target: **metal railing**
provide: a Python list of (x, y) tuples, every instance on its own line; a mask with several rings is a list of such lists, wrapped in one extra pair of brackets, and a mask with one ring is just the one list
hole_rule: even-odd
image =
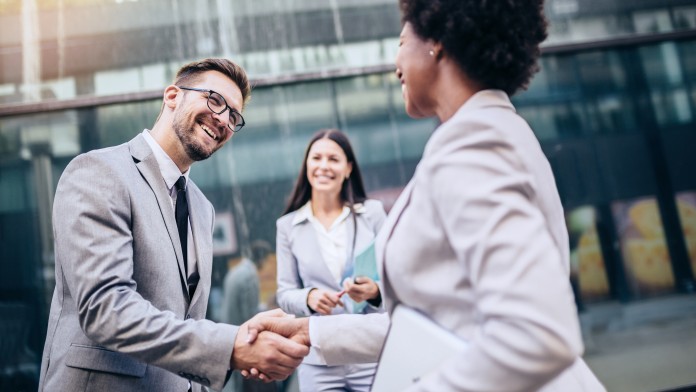
[[(63, 100), (55, 100), (27, 103), (0, 104), (0, 118), (37, 113), (52, 112), (118, 104), (139, 102), (158, 99), (162, 98), (162, 89), (138, 92), (100, 96), (84, 96)], [(686, 30), (674, 32), (660, 33), (648, 35), (634, 35), (591, 42), (573, 43), (548, 46), (542, 48), (542, 55), (553, 55), (619, 48), (666, 42), (696, 39), (696, 30)], [(275, 86), (296, 84), (346, 78), (391, 72), (395, 69), (393, 64), (383, 64), (371, 66), (354, 67), (302, 73), (294, 73), (283, 75), (252, 79), (251, 83), (253, 87)]]

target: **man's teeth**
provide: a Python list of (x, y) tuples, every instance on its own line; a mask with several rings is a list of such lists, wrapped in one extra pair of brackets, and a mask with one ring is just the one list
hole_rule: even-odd
[(217, 140), (217, 135), (216, 135), (206, 126), (202, 124), (200, 124), (201, 128), (212, 138), (215, 140)]

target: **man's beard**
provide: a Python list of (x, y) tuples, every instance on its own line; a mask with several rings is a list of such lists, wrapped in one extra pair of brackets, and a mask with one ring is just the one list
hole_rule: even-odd
[(197, 140), (196, 140), (194, 128), (199, 121), (195, 118), (189, 121), (188, 117), (188, 113), (181, 113), (176, 114), (173, 123), (173, 128), (183, 147), (189, 158), (194, 161), (201, 161), (210, 157), (219, 147), (209, 150)]

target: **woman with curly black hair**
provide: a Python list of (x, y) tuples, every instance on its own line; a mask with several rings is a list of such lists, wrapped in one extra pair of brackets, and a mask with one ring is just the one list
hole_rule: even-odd
[[(404, 19), (396, 65), (407, 112), (413, 118), (437, 117), (441, 123), (428, 141), (415, 174), (394, 205), (375, 242), (383, 285), (382, 298), (390, 314), (398, 303), (413, 308), (469, 343), (466, 349), (411, 385), (407, 391), (604, 391), (603, 387), (580, 357), (583, 348), (576, 308), (569, 280), (569, 246), (563, 211), (552, 170), (528, 124), (517, 114), (508, 96), (526, 87), (538, 67), (539, 45), (546, 37), (546, 22), (543, 12), (543, 0), (399, 0)], [(386, 320), (370, 314), (371, 323), (344, 315), (307, 322), (295, 321), (295, 327), (318, 348), (328, 363), (374, 360), (383, 342)], [(291, 335), (289, 331), (271, 323), (260, 327)]]
[(546, 22), (543, 12), (543, 0), (400, 0), (403, 24), (396, 64), (407, 113), (414, 118), (437, 116), (441, 123), (428, 141), (413, 178), (391, 210), (378, 243), (382, 256), (385, 307), (391, 312), (398, 303), (415, 309), (470, 343), (460, 355), (420, 379), (409, 391), (600, 391), (604, 389), (581, 358), (582, 342), (577, 314), (569, 279), (570, 264), (568, 239), (561, 202), (550, 165), (528, 124), (516, 112), (508, 97), (527, 86), (538, 67), (539, 45), (546, 37)]

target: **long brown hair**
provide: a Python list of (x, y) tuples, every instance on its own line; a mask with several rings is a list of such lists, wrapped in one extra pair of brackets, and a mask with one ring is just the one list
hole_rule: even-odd
[(300, 172), (295, 184), (294, 189), (289, 199), (283, 215), (297, 210), (307, 203), (311, 198), (312, 189), (308, 179), (306, 166), (310, 149), (315, 142), (321, 139), (326, 138), (331, 140), (338, 144), (345, 154), (349, 163), (352, 164), (352, 170), (348, 179), (344, 180), (340, 193), (340, 198), (350, 209), (353, 214), (353, 204), (364, 202), (367, 198), (359, 166), (349, 140), (345, 134), (336, 129), (323, 129), (314, 134), (309, 143), (306, 149)]

